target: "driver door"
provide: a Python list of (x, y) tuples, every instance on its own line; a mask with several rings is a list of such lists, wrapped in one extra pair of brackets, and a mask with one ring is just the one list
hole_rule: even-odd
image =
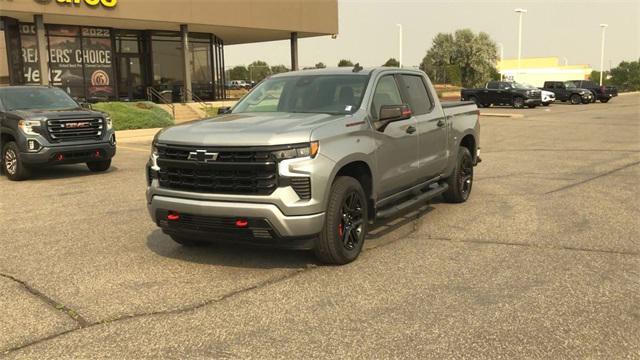
[[(418, 141), (417, 120), (413, 115), (411, 118), (390, 122), (384, 129), (376, 130), (374, 135), (377, 145), (376, 155), (377, 169), (380, 181), (379, 186), (379, 196), (385, 197), (415, 184), (419, 178)], [(402, 99), (397, 80), (394, 75), (384, 75), (377, 82), (371, 107), (374, 129), (378, 129), (377, 124), (382, 106), (389, 105), (401, 105), (405, 103)]]

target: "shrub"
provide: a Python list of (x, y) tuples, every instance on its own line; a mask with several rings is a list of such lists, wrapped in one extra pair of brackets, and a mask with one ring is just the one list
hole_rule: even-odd
[(175, 124), (170, 114), (155, 104), (150, 102), (127, 103), (125, 102), (101, 102), (93, 105), (93, 109), (107, 113), (112, 119), (115, 130), (139, 129), (152, 128), (159, 128), (169, 126)]

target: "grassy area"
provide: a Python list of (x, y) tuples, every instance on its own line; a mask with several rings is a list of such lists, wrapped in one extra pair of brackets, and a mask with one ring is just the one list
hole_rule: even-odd
[(175, 124), (170, 114), (151, 102), (139, 102), (135, 103), (119, 102), (104, 102), (92, 105), (95, 110), (101, 111), (109, 114), (112, 118), (115, 130), (139, 129), (152, 128), (160, 128)]
[(202, 110), (206, 113), (207, 117), (214, 117), (218, 116), (218, 107), (211, 106), (207, 106), (205, 107), (201, 107)]

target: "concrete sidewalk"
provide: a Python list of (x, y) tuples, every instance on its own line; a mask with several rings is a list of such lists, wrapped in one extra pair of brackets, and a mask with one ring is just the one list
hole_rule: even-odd
[(116, 131), (116, 136), (118, 143), (128, 143), (146, 141), (150, 140), (154, 137), (156, 133), (163, 128), (152, 128), (150, 129), (123, 130)]

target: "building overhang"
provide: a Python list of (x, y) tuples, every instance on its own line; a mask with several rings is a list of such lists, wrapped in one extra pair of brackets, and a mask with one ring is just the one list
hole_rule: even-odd
[(213, 33), (227, 45), (270, 41), (290, 39), (291, 33), (296, 31), (299, 38), (338, 34), (338, 15), (337, 0), (316, 0), (280, 2), (272, 1), (247, 1), (209, 0), (205, 2), (197, 0), (168, 0), (151, 2), (147, 0), (119, 0), (114, 8), (108, 8), (101, 6), (90, 6), (82, 1), (78, 4), (61, 4), (54, 0), (32, 0), (10, 1), (0, 0), (2, 7), (0, 15), (15, 18), (22, 22), (33, 22), (33, 15), (42, 14), (45, 22), (50, 24), (79, 25), (122, 29), (179, 31), (181, 24), (188, 24), (191, 32)]

